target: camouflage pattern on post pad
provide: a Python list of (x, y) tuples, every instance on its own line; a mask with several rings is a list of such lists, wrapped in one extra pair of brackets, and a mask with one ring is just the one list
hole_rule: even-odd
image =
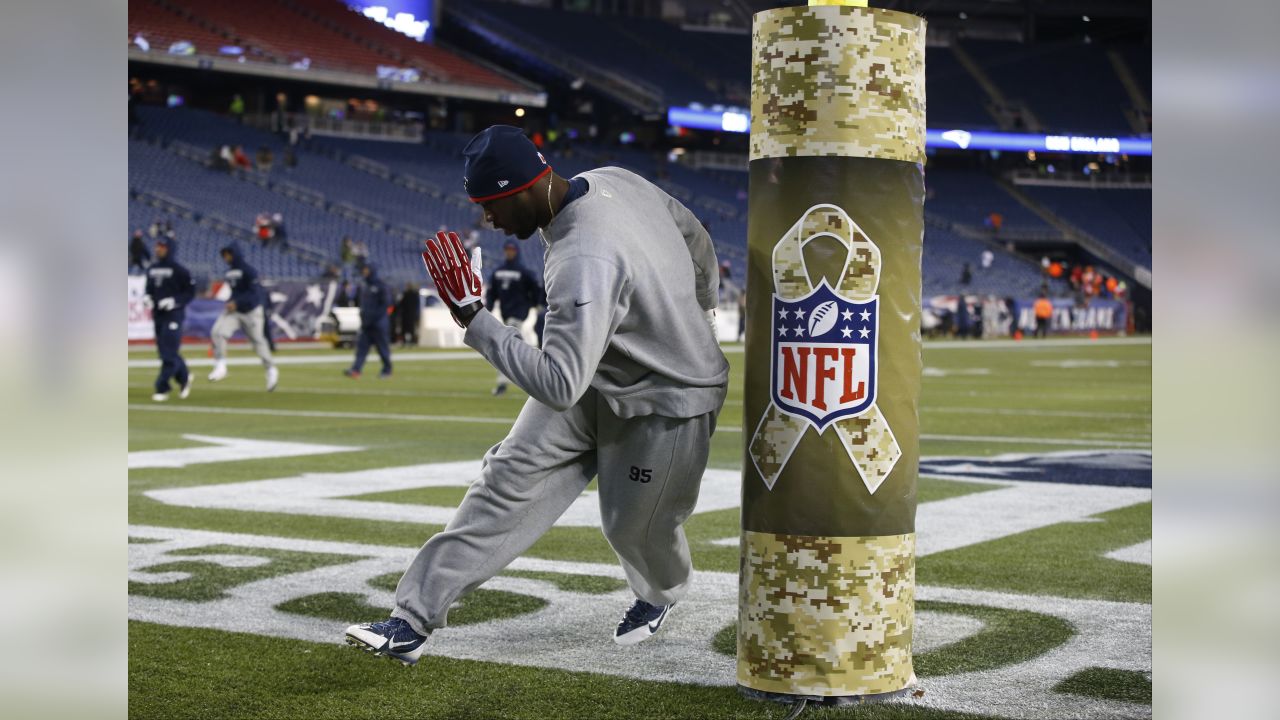
[(741, 564), (737, 655), (738, 683), (749, 697), (803, 697), (869, 701), (896, 696), (915, 683), (911, 653), (914, 618), (914, 550), (919, 441), (921, 256), (923, 243), (925, 104), (925, 22), (908, 13), (836, 5), (782, 8), (756, 14), (754, 23), (746, 319)]
[(750, 160), (772, 157), (826, 155), (923, 161), (925, 133), (925, 21), (908, 13), (853, 7), (821, 6), (780, 8), (755, 14), (753, 26), (753, 49)]
[(744, 531), (742, 542), (744, 556), (740, 586), (740, 615), (738, 627), (738, 683), (758, 691), (821, 697), (882, 694), (899, 690), (909, 685), (912, 672), (910, 660), (914, 595), (914, 534), (859, 537), (820, 537)]

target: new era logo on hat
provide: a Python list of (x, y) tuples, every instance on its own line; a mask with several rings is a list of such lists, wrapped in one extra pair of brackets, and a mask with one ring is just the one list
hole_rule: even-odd
[(510, 196), (527, 189), (552, 171), (545, 159), (519, 127), (496, 125), (479, 132), (464, 149), (464, 187), (472, 201), (478, 203)]

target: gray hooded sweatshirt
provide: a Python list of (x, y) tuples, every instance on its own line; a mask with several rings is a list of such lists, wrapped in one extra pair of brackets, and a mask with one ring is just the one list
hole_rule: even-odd
[(627, 170), (609, 167), (583, 173), (590, 186), (586, 194), (564, 207), (544, 231), (547, 244), (544, 275), (548, 305), (542, 350), (525, 344), (519, 333), (483, 310), (470, 322), (464, 341), (536, 400), (561, 412), (573, 406), (591, 386), (600, 392), (617, 417), (626, 418), (647, 415), (688, 418), (719, 410), (725, 398), (729, 367), (703, 312), (716, 307), (719, 278), (717, 259), (708, 232), (688, 209), (654, 185)]

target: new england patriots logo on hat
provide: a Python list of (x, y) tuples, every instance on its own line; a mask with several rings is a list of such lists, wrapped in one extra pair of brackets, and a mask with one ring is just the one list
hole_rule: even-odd
[(807, 420), (820, 433), (835, 420), (860, 415), (876, 403), (876, 348), (878, 324), (878, 296), (864, 302), (854, 302), (837, 296), (824, 279), (811, 293), (797, 300), (787, 301), (774, 294), (772, 306), (771, 325), (772, 362), (771, 389), (773, 402), (783, 413)]

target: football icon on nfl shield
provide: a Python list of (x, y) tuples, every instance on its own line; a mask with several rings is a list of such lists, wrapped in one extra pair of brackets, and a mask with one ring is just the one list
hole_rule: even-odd
[(830, 300), (820, 304), (810, 315), (808, 325), (809, 337), (814, 338), (820, 337), (831, 331), (838, 319), (837, 302)]

